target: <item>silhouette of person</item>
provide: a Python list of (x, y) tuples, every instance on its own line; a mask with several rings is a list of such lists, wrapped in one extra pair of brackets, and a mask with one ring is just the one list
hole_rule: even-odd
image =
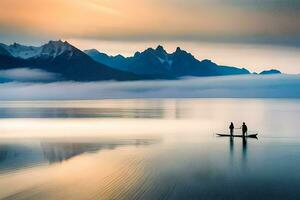
[(241, 128), (242, 128), (242, 133), (244, 138), (247, 134), (248, 128), (246, 124), (245, 123), (244, 121), (243, 124)]
[(230, 131), (230, 135), (233, 136), (234, 129), (234, 125), (233, 122), (231, 122), (229, 127)]

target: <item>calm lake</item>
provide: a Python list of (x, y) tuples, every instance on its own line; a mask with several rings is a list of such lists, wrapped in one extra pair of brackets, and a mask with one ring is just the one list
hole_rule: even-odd
[[(62, 101), (0, 101), (0, 199), (11, 200), (15, 199), (46, 200), (69, 200), (124, 199), (128, 200), (185, 199), (207, 199), (211, 200), (228, 199), (263, 199), (300, 199), (300, 100), (284, 99), (142, 99), (138, 100)], [(231, 120), (238, 129), (245, 120), (251, 133), (259, 133), (258, 139), (224, 138), (215, 136), (215, 133), (229, 133), (228, 127)], [(236, 133), (241, 133), (237, 128)]]

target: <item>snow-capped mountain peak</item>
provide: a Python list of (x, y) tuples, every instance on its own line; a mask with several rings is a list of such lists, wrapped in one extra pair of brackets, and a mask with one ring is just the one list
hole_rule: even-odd
[(73, 50), (74, 48), (67, 42), (66, 41), (64, 42), (60, 40), (58, 41), (50, 41), (46, 44), (41, 47), (42, 49), (39, 56), (42, 57), (49, 57), (54, 58), (66, 52), (68, 53), (68, 56), (72, 56), (73, 54)]
[(16, 43), (12, 43), (14, 44), (8, 45), (2, 44), (1, 46), (7, 50), (12, 56), (25, 59), (36, 56), (37, 55), (40, 53), (41, 49), (40, 47), (28, 46), (23, 45)]
[(72, 56), (74, 51), (74, 47), (67, 42), (66, 41), (64, 42), (60, 40), (56, 41), (49, 41), (48, 43), (38, 47), (32, 46), (27, 46), (16, 43), (14, 43), (10, 45), (1, 44), (1, 46), (13, 56), (19, 58), (27, 59), (34, 58), (42, 57), (45, 58), (54, 58), (66, 52), (68, 56)]
[(173, 62), (171, 57), (170, 54), (167, 53), (163, 46), (159, 45), (158, 45), (156, 49), (156, 53), (158, 58), (162, 65), (163, 64), (165, 65), (166, 69), (170, 70)]

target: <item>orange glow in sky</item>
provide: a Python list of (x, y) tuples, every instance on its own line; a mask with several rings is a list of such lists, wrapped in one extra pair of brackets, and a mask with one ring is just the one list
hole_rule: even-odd
[(208, 58), (222, 64), (246, 67), (253, 71), (274, 67), (288, 73), (299, 73), (300, 69), (295, 63), (299, 63), (300, 51), (300, 40), (299, 36), (300, 28), (300, 14), (298, 10), (300, 3), (290, 0), (278, 3), (280, 1), (257, 1), (253, 2), (240, 0), (235, 1), (229, 0), (189, 0), (185, 1), (177, 0), (50, 0), (0, 0), (0, 42), (8, 43), (17, 42), (28, 44), (40, 44), (52, 39), (65, 39), (82, 49), (95, 48), (110, 54), (118, 54), (133, 55), (132, 49), (141, 51), (147, 47), (162, 44), (173, 50), (177, 45), (188, 50), (200, 59)]

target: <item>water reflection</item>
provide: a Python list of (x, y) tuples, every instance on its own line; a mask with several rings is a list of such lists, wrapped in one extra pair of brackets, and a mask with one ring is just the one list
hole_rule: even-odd
[(242, 168), (245, 169), (247, 168), (247, 138), (242, 138)]
[(61, 162), (69, 159), (76, 156), (80, 155), (84, 153), (93, 153), (98, 152), (101, 150), (105, 150), (107, 149), (112, 150), (118, 147), (122, 146), (133, 145), (137, 147), (140, 146), (153, 144), (158, 142), (160, 140), (148, 139), (135, 139), (133, 140), (128, 140), (112, 142), (92, 143), (61, 143), (45, 142), (41, 142), (40, 145), (43, 153), (43, 157), (51, 163)]
[(230, 153), (231, 157), (233, 155), (234, 147), (234, 138), (232, 137), (229, 138), (229, 142), (230, 146), (229, 144)]
[(56, 141), (58, 142), (44, 140), (38, 141), (35, 140), (31, 141), (26, 140), (25, 144), (19, 141), (16, 143), (6, 143), (1, 142), (0, 147), (0, 173), (3, 172), (19, 170), (23, 168), (33, 167), (35, 166), (62, 162), (85, 153), (96, 153), (102, 150), (112, 150), (118, 147), (131, 145), (136, 147), (141, 146), (154, 144), (159, 142), (159, 139), (142, 139), (120, 140), (105, 141), (103, 142), (91, 139), (84, 139), (89, 141), (82, 142), (76, 141), (75, 142), (69, 141)]
[(42, 108), (35, 108), (29, 107), (27, 108), (0, 108), (0, 114), (1, 112), (0, 118), (163, 118), (163, 108), (149, 108), (137, 109), (115, 108), (46, 108), (40, 107)]
[[(11, 119), (0, 119), (0, 199), (55, 200), (59, 199), (86, 200), (105, 199), (132, 200), (172, 199), (174, 200), (189, 199), (220, 200), (218, 199), (249, 200), (262, 199), (266, 200), (299, 199), (300, 195), (300, 140), (299, 136), (300, 124), (296, 122), (300, 116), (300, 100), (214, 100), (208, 99), (172, 100), (142, 100), (78, 102), (36, 102), (0, 104), (1, 108), (14, 109), (18, 116), (56, 116), (83, 117), (75, 119)], [(261, 139), (219, 138), (212, 136), (213, 132), (219, 132), (228, 126), (228, 120), (239, 123), (245, 120), (250, 127), (259, 130)], [(29, 135), (36, 135), (37, 140), (19, 139)], [(46, 108), (45, 113), (40, 115), (40, 108)], [(100, 117), (96, 119), (86, 119), (85, 116)], [(154, 138), (163, 138), (162, 142)], [(96, 137), (86, 139), (80, 137)], [(21, 114), (28, 111), (29, 115)], [(148, 134), (156, 137), (146, 137)], [(54, 137), (59, 139), (49, 139)]]
[[(241, 144), (241, 148), (239, 148), (236, 148), (236, 151), (239, 151), (239, 149), (240, 149), (240, 152), (241, 153), (237, 153), (241, 155), (241, 168), (242, 170), (246, 170), (247, 168), (247, 163), (248, 145), (248, 138), (239, 138), (229, 137), (229, 158), (230, 168), (234, 168), (238, 166), (234, 166), (238, 163), (239, 158), (235, 158), (235, 146), (239, 147)], [(238, 140), (236, 144), (235, 145), (235, 140)], [(219, 139), (223, 139), (225, 138), (221, 138)]]
[(229, 139), (229, 153), (230, 157), (229, 155), (230, 159), (229, 157), (230, 161), (230, 165), (233, 166), (234, 164), (234, 139), (235, 138), (231, 137)]

